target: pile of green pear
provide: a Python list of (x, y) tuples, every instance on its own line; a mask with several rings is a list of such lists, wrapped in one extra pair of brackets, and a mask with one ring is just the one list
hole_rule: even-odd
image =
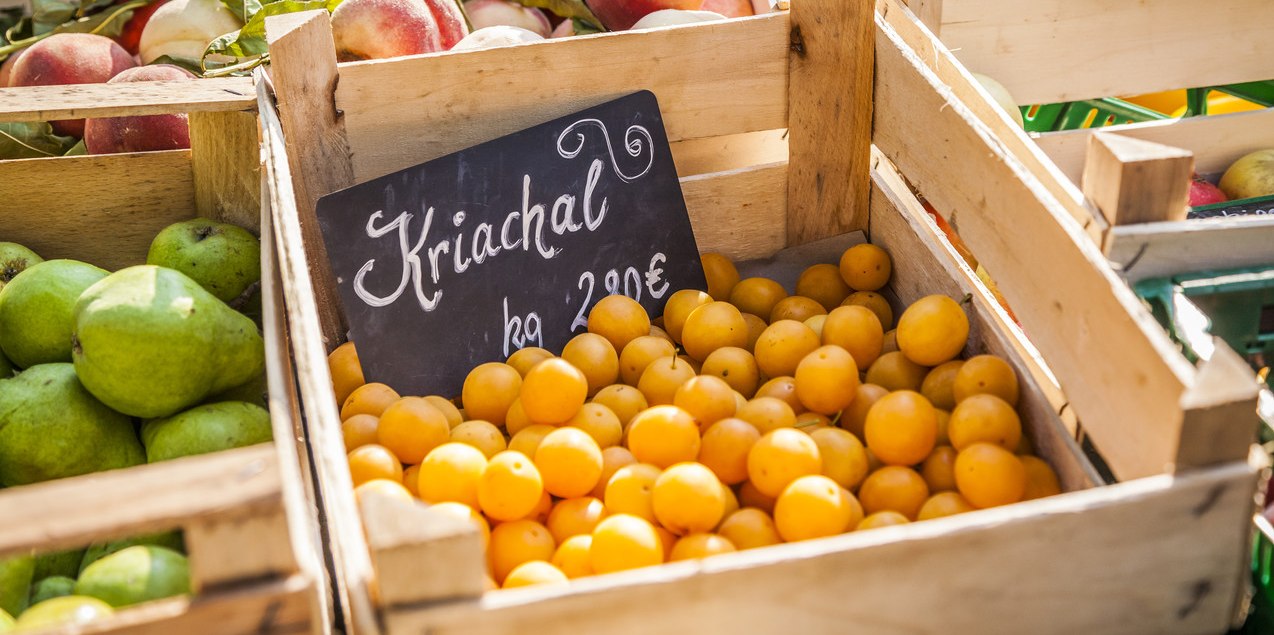
[(87, 548), (0, 560), (0, 633), (37, 631), (53, 627), (87, 623), (113, 614), (116, 609), (154, 600), (189, 594), (191, 590), (188, 559), (185, 555), (182, 537), (178, 532), (165, 532), (119, 541), (93, 544)]
[(66, 259), (45, 261), (29, 249), (13, 243), (0, 243), (0, 487), (11, 487), (262, 443), (271, 440), (270, 418), (266, 409), (264, 347), (258, 324), (245, 313), (260, 312), (260, 245), (257, 238), (241, 227), (196, 218), (170, 226), (155, 236), (144, 264), (111, 273), (88, 263)]

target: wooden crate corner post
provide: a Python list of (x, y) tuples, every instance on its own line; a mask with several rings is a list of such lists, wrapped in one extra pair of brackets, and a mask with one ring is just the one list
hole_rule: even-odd
[[(1089, 138), (1082, 178), (1082, 191), (1096, 206), (1110, 226), (1161, 221), (1185, 221), (1188, 206), (1188, 189), (1194, 166), (1193, 153), (1182, 149), (1117, 134), (1096, 131)], [(1108, 231), (1102, 245), (1104, 251), (1109, 251), (1110, 235)]]
[[(419, 503), (405, 507), (403, 502), (373, 493), (360, 497), (360, 509), (373, 561), (380, 604), (387, 607), (427, 602), (478, 598), (485, 590), (484, 547), (480, 533), (472, 523), (436, 512)], [(437, 573), (432, 575), (420, 575), (423, 570)]]
[(349, 148), (341, 113), (337, 111), (334, 96), (338, 76), (337, 63), (329, 13), (324, 9), (274, 16), (266, 19), (266, 30), (272, 62), (270, 75), (279, 105), (278, 110), (289, 164), (305, 167), (294, 171), (294, 186), (305, 251), (315, 255), (308, 261), (314, 265), (311, 271), (326, 348), (330, 350), (343, 341), (346, 326), (334, 276), (327, 262), (326, 251), (315, 214), (317, 199), (332, 192), (355, 184)]
[(870, 187), (871, 133), (873, 109), (874, 3), (861, 0), (805, 0), (792, 6), (788, 88), (789, 154), (787, 244), (791, 246), (855, 230), (867, 230)]

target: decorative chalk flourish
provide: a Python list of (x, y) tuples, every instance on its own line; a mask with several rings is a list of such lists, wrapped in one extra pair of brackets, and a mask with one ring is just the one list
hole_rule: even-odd
[(653, 141), (649, 132), (645, 127), (638, 125), (629, 126), (624, 135), (624, 147), (628, 154), (635, 158), (639, 158), (644, 150), (648, 150), (648, 161), (640, 173), (630, 176), (621, 171), (605, 124), (597, 118), (586, 118), (578, 121), (566, 127), (559, 136), (557, 142), (558, 151), (561, 156), (568, 159), (577, 157), (583, 148), (585, 136), (583, 132), (574, 132), (579, 145), (573, 150), (564, 149), (563, 144), (568, 134), (583, 126), (594, 125), (601, 129), (612, 163), (613, 170), (621, 180), (628, 183), (640, 178), (649, 172), (653, 164)]

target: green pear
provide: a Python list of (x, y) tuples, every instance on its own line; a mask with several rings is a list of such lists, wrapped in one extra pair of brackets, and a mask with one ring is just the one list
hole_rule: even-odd
[(29, 267), (0, 290), (0, 347), (13, 364), (21, 368), (29, 368), (38, 364), (71, 361), (72, 314), (76, 301), (84, 290), (107, 276), (108, 272), (92, 265), (72, 260), (51, 260)]
[(247, 446), (271, 441), (272, 435), (269, 412), (259, 406), (242, 402), (222, 402), (198, 406), (171, 417), (147, 421), (140, 430), (150, 463)]
[(37, 555), (35, 559), (35, 571), (33, 577), (36, 580), (55, 576), (76, 577), (85, 551), (84, 549), (69, 550), (47, 553)]
[(190, 580), (187, 556), (165, 548), (148, 545), (140, 545), (131, 547), (102, 558), (85, 568), (75, 585), (75, 594), (98, 598), (116, 608), (138, 603), (190, 593)]
[(129, 418), (112, 410), (93, 397), (81, 384), (73, 366), (68, 363), (37, 365), (10, 379), (0, 381), (0, 484), (8, 487), (141, 464), (145, 462), (145, 453)]
[(21, 614), (28, 604), (34, 569), (34, 558), (30, 556), (19, 556), (0, 560), (0, 609), (12, 615)]
[(74, 307), (73, 356), (76, 371), (85, 387), (100, 400), (121, 413), (143, 418), (167, 417), (256, 377), (264, 368), (263, 340), (252, 320), (235, 311), (186, 276), (176, 270), (150, 265), (137, 265), (112, 274), (86, 290)]
[(46, 600), (29, 608), (18, 617), (16, 624), (18, 631), (33, 631), (68, 625), (84, 624), (108, 617), (114, 612), (110, 605), (96, 598), (73, 595)]
[(30, 603), (33, 605), (52, 598), (73, 595), (76, 583), (75, 579), (64, 576), (51, 576), (41, 579), (32, 586)]
[(244, 384), (210, 397), (205, 403), (214, 403), (226, 401), (240, 401), (256, 405), (268, 409), (268, 380), (264, 372), (255, 378)]
[(10, 242), (0, 242), (0, 289), (27, 268), (44, 261), (34, 252), (24, 246)]
[(260, 241), (248, 231), (238, 226), (200, 218), (172, 224), (160, 232), (153, 240), (147, 258), (147, 264), (167, 267), (184, 273), (223, 302), (232, 303), (261, 280)]
[(83, 558), (79, 565), (78, 573), (82, 573), (87, 567), (102, 558), (127, 548), (139, 545), (149, 545), (163, 547), (180, 553), (185, 551), (183, 536), (179, 531), (174, 530), (165, 532), (135, 536), (126, 539), (102, 543), (94, 543), (85, 550)]

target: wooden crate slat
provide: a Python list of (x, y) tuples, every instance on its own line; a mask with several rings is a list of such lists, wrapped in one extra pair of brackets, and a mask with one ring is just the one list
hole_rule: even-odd
[(0, 161), (0, 230), (4, 240), (24, 244), (45, 258), (73, 258), (111, 270), (145, 262), (153, 236), (169, 224), (194, 217), (194, 190), (189, 149), (159, 152)]
[(1106, 227), (1099, 214), (1084, 206), (1084, 197), (1078, 185), (1065, 178), (1045, 153), (992, 101), (990, 97), (946, 47), (923, 29), (908, 7), (904, 7), (895, 0), (879, 0), (877, 6), (879, 14), (929, 67), (946, 86), (962, 86), (963, 97), (978, 94), (986, 97), (964, 99), (965, 105), (994, 131), (998, 142), (1033, 173), (1053, 178), (1041, 178), (1041, 182), (1083, 228), (1086, 234), (1095, 242), (1100, 243)]
[[(533, 631), (544, 635), (613, 632), (619, 630), (672, 632), (709, 625), (724, 632), (843, 632), (849, 625), (880, 633), (942, 632), (1023, 633), (1041, 630), (1078, 633), (1208, 632), (1229, 621), (1246, 563), (1239, 555), (1246, 548), (1256, 468), (1241, 462), (1179, 478), (1165, 475), (960, 516), (833, 537), (573, 582), (570, 591), (546, 588), (501, 593), (482, 599), (483, 620), (474, 620), (475, 603), (460, 603), (387, 614), (388, 630), (393, 633), (492, 635)], [(989, 618), (986, 602), (1006, 608)], [(1059, 584), (1059, 580), (1085, 580), (1084, 585)], [(1142, 581), (1130, 597), (1130, 581)], [(917, 606), (943, 607), (939, 610), (916, 610)]]
[[(1097, 131), (1109, 132), (1192, 151), (1195, 156), (1195, 171), (1201, 174), (1221, 173), (1236, 160), (1251, 152), (1274, 147), (1274, 108), (1256, 111), (1133, 124), (1041, 134), (1035, 139), (1038, 144), (1058, 166), (1065, 177), (1075, 183), (1080, 183), (1086, 152), (1087, 138)], [(1269, 72), (1274, 75), (1274, 64)]]
[(233, 111), (229, 112), (198, 112), (190, 114), (191, 166), (194, 182), (196, 208), (201, 215), (255, 229), (260, 227), (261, 205), (260, 144), (255, 113)]
[(788, 164), (783, 162), (705, 175), (682, 178), (681, 183), (697, 245), (701, 252), (716, 252), (736, 260), (769, 256), (788, 244), (783, 229), (786, 221)]
[(671, 143), (670, 146), (678, 173), (681, 177), (727, 171), (757, 165), (785, 161), (788, 157), (787, 131), (781, 129), (685, 140)]
[[(1098, 249), (1024, 166), (999, 146), (990, 132), (934, 75), (888, 24), (878, 21), (875, 143), (949, 220), (996, 280), (1032, 339), (1053, 368), (1079, 416), (1121, 479), (1161, 473), (1175, 462), (1182, 419), (1180, 400), (1195, 373), (1130, 289), (1110, 271)], [(1245, 453), (1247, 447), (1216, 449), (1224, 454)], [(1099, 363), (1116, 357), (1120, 364)]]
[(1120, 227), (1113, 229), (1108, 257), (1131, 284), (1144, 279), (1200, 270), (1219, 270), (1246, 267), (1268, 266), (1274, 262), (1274, 217), (1266, 216), (1216, 218)]
[(358, 62), (341, 66), (335, 106), (342, 111), (357, 182), (362, 182), (648, 87), (658, 96), (670, 141), (782, 128), (787, 127), (787, 84), (789, 25), (786, 12), (704, 25), (571, 38), (508, 48), (429, 55), (398, 60)]
[(220, 112), (249, 110), (255, 107), (255, 95), (251, 78), (215, 78), (196, 81), (181, 80), (111, 84), (88, 84), (10, 88), (0, 88), (0, 122), (47, 121), (51, 120), (193, 112)]
[(941, 38), (971, 70), (991, 76), (1003, 84), (1020, 104), (1048, 103), (1271, 79), (1274, 50), (1274, 18), (1268, 0), (1229, 0), (1202, 4), (1196, 0), (1154, 0), (1147, 2), (1112, 2), (1108, 0), (1039, 0), (1029, 3), (1012, 0), (942, 0)]
[(88, 635), (102, 635), (124, 633), (131, 635), (171, 635), (175, 633), (219, 635), (302, 635), (317, 632), (311, 629), (310, 614), (315, 582), (300, 575), (273, 581), (268, 581), (228, 590), (210, 597), (174, 598), (152, 602), (121, 610), (109, 619), (77, 627), (76, 632)]

